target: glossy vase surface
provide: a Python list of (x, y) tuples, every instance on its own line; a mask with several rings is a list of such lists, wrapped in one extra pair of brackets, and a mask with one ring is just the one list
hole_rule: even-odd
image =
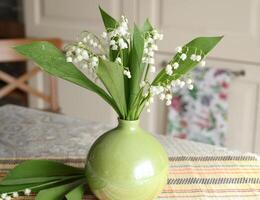
[(165, 186), (167, 181), (168, 171), (169, 166), (168, 157), (162, 145), (151, 135), (140, 128), (139, 121), (129, 121), (119, 120), (119, 125), (114, 129), (107, 132), (97, 139), (91, 148), (88, 155), (85, 168), (88, 185), (93, 193), (101, 200), (151, 200), (155, 199)]

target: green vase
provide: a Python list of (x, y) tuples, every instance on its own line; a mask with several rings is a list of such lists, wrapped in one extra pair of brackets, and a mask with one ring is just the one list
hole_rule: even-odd
[(97, 139), (90, 150), (87, 158), (85, 171), (89, 187), (94, 194), (101, 200), (154, 200), (162, 190), (166, 184), (167, 180), (169, 164), (167, 155), (162, 145), (152, 136), (140, 128), (139, 121), (129, 121), (119, 120), (119, 125), (114, 129), (107, 132)]

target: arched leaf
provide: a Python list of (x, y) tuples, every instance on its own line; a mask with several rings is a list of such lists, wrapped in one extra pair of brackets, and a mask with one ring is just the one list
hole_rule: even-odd
[(19, 53), (29, 58), (39, 65), (42, 70), (50, 74), (63, 79), (71, 82), (82, 87), (92, 91), (96, 93), (104, 99), (108, 103), (118, 112), (118, 110), (113, 100), (104, 90), (89, 79), (79, 70), (71, 63), (68, 63), (63, 53), (52, 44), (48, 42), (42, 41), (40, 42), (33, 42), (29, 44), (21, 45), (15, 47), (14, 49)]

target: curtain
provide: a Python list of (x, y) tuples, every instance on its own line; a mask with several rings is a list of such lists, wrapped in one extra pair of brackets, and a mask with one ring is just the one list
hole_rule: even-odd
[(224, 146), (225, 144), (225, 139), (227, 132), (228, 102), (228, 91), (232, 77), (232, 73), (226, 70), (211, 68), (197, 68), (191, 73), (194, 83), (194, 89), (192, 90), (185, 88), (175, 91), (171, 106), (169, 107), (168, 114), (167, 133), (179, 138), (191, 140), (215, 145)]

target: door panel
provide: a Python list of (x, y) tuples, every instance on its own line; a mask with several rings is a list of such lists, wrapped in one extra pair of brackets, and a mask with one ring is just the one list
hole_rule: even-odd
[[(26, 33), (28, 37), (38, 37), (42, 38), (47, 37), (57, 37), (62, 39), (66, 42), (74, 40), (80, 32), (87, 29), (99, 34), (104, 30), (102, 21), (99, 13), (98, 6), (99, 5), (111, 13), (113, 16), (118, 17), (122, 11), (123, 1), (117, 0), (79, 0), (75, 1), (67, 0), (24, 0), (25, 14)], [(117, 120), (114, 110), (102, 100), (97, 95), (70, 83), (60, 80), (59, 79), (58, 84), (59, 100), (62, 113), (83, 118), (92, 121), (98, 121), (115, 125)], [(44, 80), (43, 78), (39, 77), (39, 80)], [(41, 106), (39, 103), (37, 106)]]
[(229, 110), (228, 114), (229, 119), (227, 139), (226, 145), (230, 148), (248, 152), (253, 152), (254, 150), (253, 146), (255, 137), (255, 131), (256, 111), (255, 107), (257, 99), (257, 84), (248, 82), (243, 82), (238, 80), (234, 80), (231, 85), (229, 97)]
[(101, 18), (99, 14), (98, 6), (100, 5), (114, 16), (119, 17), (122, 10), (122, 2), (118, 0), (79, 0), (75, 1), (67, 0), (25, 0), (25, 12), (26, 32), (28, 36), (35, 37), (58, 37), (68, 41), (74, 40), (77, 35), (82, 31), (87, 29), (96, 33), (101, 33), (103, 29), (103, 24)]
[(257, 103), (256, 112), (256, 116), (255, 114), (256, 120), (256, 128), (254, 142), (254, 151), (255, 153), (260, 154), (260, 86), (258, 85)]
[(259, 54), (260, 50), (260, 1), (256, 0), (250, 0), (246, 1), (242, 0), (220, 0), (216, 1), (200, 0), (167, 0), (155, 1), (139, 0), (141, 8), (139, 9), (140, 21), (143, 21), (146, 16), (152, 17), (152, 21), (156, 23), (158, 28), (165, 34), (165, 38), (162, 42), (161, 51), (166, 52), (173, 52), (176, 46), (178, 46), (188, 41), (197, 36), (224, 35), (224, 40), (218, 46), (210, 56), (216, 58), (254, 62), (260, 62), (260, 58)]

